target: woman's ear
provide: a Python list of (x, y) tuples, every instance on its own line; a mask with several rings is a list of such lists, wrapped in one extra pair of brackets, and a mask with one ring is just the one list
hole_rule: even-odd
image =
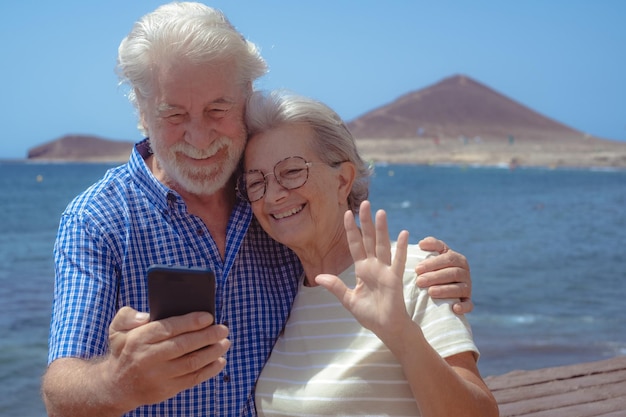
[(338, 168), (339, 172), (338, 177), (339, 181), (338, 196), (340, 202), (347, 202), (348, 196), (349, 196), (354, 182), (356, 178), (356, 169), (355, 164), (349, 161), (345, 161), (347, 162), (342, 162)]

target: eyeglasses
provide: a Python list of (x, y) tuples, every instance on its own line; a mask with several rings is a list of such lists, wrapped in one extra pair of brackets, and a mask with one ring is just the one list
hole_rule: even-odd
[(307, 182), (309, 174), (309, 166), (314, 163), (308, 162), (303, 158), (299, 156), (293, 156), (283, 159), (274, 165), (273, 172), (265, 174), (259, 170), (251, 170), (246, 172), (240, 176), (237, 182), (237, 191), (246, 199), (250, 202), (254, 202), (259, 200), (265, 195), (267, 187), (267, 176), (273, 175), (279, 185), (288, 190), (296, 189), (301, 187)]

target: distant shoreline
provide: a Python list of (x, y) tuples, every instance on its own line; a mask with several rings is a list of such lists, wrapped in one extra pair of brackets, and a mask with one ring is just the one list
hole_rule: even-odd
[[(357, 139), (357, 146), (364, 160), (371, 162), (435, 166), (440, 165), (520, 168), (527, 167), (598, 169), (626, 169), (626, 142), (605, 140), (592, 138), (575, 141), (531, 141), (510, 143), (506, 141), (482, 141), (446, 139), (435, 142), (431, 139), (423, 138), (408, 138), (406, 139)], [(12, 158), (0, 159), (0, 163), (21, 163), (44, 164), (68, 163), (121, 164), (128, 162), (127, 155), (90, 158)]]
[(389, 140), (371, 139), (359, 139), (357, 143), (359, 151), (364, 159), (376, 162), (401, 163), (424, 165), (494, 166), (515, 168), (522, 167), (567, 168), (588, 168), (592, 169), (605, 168), (626, 169), (626, 142), (621, 142), (593, 139), (584, 139), (579, 141), (529, 142), (520, 141), (512, 144), (504, 141), (467, 142), (449, 139), (435, 143), (431, 140), (414, 138)]
[[(486, 168), (517, 169), (538, 169), (561, 170), (578, 170), (601, 171), (626, 171), (626, 165), (620, 166), (592, 165), (583, 165), (579, 166), (571, 165), (522, 165), (512, 166), (508, 164), (499, 163), (459, 162), (410, 162), (398, 160), (394, 161), (381, 160), (380, 158), (370, 158), (364, 157), (364, 160), (375, 165), (383, 165), (387, 164), (438, 167)], [(62, 165), (66, 164), (77, 165), (81, 164), (90, 165), (109, 165), (112, 167), (126, 163), (126, 161), (81, 161), (57, 160), (30, 160), (26, 158), (20, 159), (0, 159), (0, 164), (20, 164), (43, 165)]]

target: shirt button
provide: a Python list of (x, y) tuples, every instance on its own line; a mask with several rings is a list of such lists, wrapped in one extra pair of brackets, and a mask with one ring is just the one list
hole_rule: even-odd
[(226, 373), (223, 377), (223, 381), (226, 382), (230, 382), (230, 376), (227, 374)]
[(199, 227), (196, 232), (198, 236), (203, 236), (204, 234), (204, 230), (200, 228)]

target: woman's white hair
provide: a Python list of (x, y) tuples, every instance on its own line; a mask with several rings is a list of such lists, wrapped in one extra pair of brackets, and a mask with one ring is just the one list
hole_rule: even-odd
[(257, 91), (253, 93), (248, 102), (246, 113), (246, 121), (249, 137), (281, 126), (292, 124), (304, 124), (310, 127), (315, 133), (314, 151), (323, 162), (331, 166), (347, 161), (351, 162), (355, 165), (357, 174), (348, 198), (349, 209), (358, 214), (360, 203), (368, 198), (369, 186), (369, 179), (372, 173), (371, 167), (365, 163), (358, 152), (355, 140), (346, 125), (337, 113), (326, 105), (313, 99), (297, 95), (284, 90), (267, 93)]

